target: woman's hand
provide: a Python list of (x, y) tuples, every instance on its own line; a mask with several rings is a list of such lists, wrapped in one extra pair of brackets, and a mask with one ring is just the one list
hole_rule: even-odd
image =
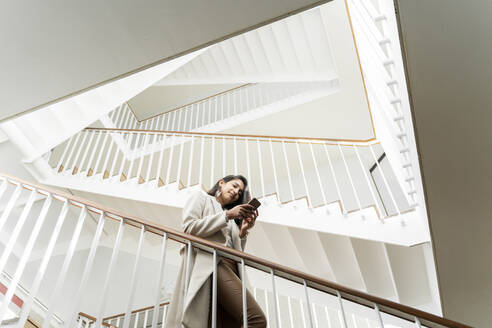
[(253, 216), (257, 212), (253, 206), (248, 204), (241, 204), (227, 211), (226, 212), (226, 216), (227, 220), (243, 218), (245, 218)]
[(241, 238), (245, 237), (248, 233), (248, 229), (249, 230), (254, 226), (256, 219), (258, 215), (258, 210), (255, 210), (253, 214), (247, 217), (243, 218), (242, 224), (241, 224), (239, 236)]

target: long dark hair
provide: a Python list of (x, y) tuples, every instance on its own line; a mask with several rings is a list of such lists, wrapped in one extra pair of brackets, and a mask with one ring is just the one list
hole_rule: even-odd
[[(244, 189), (240, 198), (236, 201), (226, 205), (222, 207), (228, 210), (238, 205), (244, 204), (249, 202), (251, 198), (249, 191), (247, 179), (241, 175), (228, 175), (217, 181), (213, 187), (206, 193), (209, 195), (215, 197), (217, 193), (220, 189), (220, 184), (219, 186), (220, 181), (228, 182), (234, 180), (241, 180), (244, 185)], [(239, 226), (241, 225), (241, 219), (235, 219), (236, 224)]]

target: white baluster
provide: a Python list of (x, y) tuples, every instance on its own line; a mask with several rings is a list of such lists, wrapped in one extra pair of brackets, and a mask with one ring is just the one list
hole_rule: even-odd
[[(324, 189), (320, 175), (320, 174), (316, 158), (314, 152), (312, 143), (309, 143), (310, 150), (311, 152), (312, 158), (314, 165), (316, 174), (320, 188), (321, 193), (324, 205), (327, 205), (327, 201)], [(327, 214), (331, 214), (327, 211), (329, 210), (326, 210)]]
[(185, 275), (184, 291), (184, 295), (187, 295), (188, 285), (189, 287), (189, 281), (191, 269), (191, 259), (192, 245), (190, 241), (188, 241), (187, 246), (186, 264)]
[[(118, 256), (122, 238), (124, 233), (125, 227), (124, 219), (120, 219), (118, 230), (113, 247), (113, 251), (110, 260), (103, 286), (101, 295), (99, 299), (98, 312), (96, 318), (95, 327), (100, 328), (102, 323), (103, 316), (105, 311), (107, 295), (109, 289), (109, 285), (111, 280), (111, 276), (117, 261)], [(45, 328), (50, 328), (46, 326)]]
[(76, 227), (75, 228), (66, 254), (55, 286), (51, 291), (49, 300), (47, 306), (48, 311), (44, 319), (43, 328), (49, 328), (54, 309), (57, 304), (55, 302), (60, 300), (60, 292), (62, 291), (62, 287), (65, 281), (72, 258), (75, 252), (76, 247), (87, 213), (86, 207), (87, 206), (83, 205), (78, 218)]
[(147, 309), (144, 313), (144, 317), (143, 328), (147, 328), (148, 312), (148, 311)]
[(211, 318), (212, 324), (212, 328), (216, 328), (217, 324), (217, 253), (215, 249), (213, 251), (213, 263), (212, 284), (212, 320)]
[(214, 185), (214, 175), (215, 157), (215, 136), (212, 136), (212, 141), (211, 139), (212, 144), (212, 148), (211, 163), (211, 170), (210, 179), (210, 183), (211, 189)]
[[(328, 310), (329, 309), (325, 306), (324, 308), (327, 321), (328, 325), (328, 328), (332, 328), (330, 317)], [(368, 328), (370, 328), (370, 325), (368, 325)]]
[(301, 172), (305, 188), (308, 203), (308, 207), (312, 207), (313, 206), (309, 191), (309, 190), (306, 178), (305, 173), (304, 167), (299, 147), (299, 144), (296, 140), (296, 143), (295, 141), (298, 158), (299, 164), (300, 164)]
[(20, 195), (22, 190), (22, 185), (18, 183), (13, 193), (1, 215), (0, 220), (0, 231), (2, 231), (3, 227), (5, 224), (16, 202)]
[(262, 156), (260, 144), (258, 137), (256, 140), (258, 154), (258, 158), (260, 174), (260, 178), (262, 194), (261, 196), (263, 197), (266, 195), (265, 191), (264, 180), (263, 169)]
[(68, 212), (69, 204), (69, 200), (65, 200), (62, 208), (57, 219), (55, 226), (50, 236), (50, 241), (49, 239), (48, 245), (44, 251), (44, 255), (39, 266), (37, 270), (36, 276), (30, 290), (30, 293), (27, 301), (23, 306), (19, 315), (20, 318), (19, 323), (25, 323), (29, 314), (34, 300), (34, 296), (37, 295), (40, 285), (45, 273), (50, 259), (63, 224), (65, 219)]
[(8, 288), (2, 303), (0, 311), (0, 323), (4, 317), (11, 300), (15, 293), (17, 286), (24, 271), (26, 265), (29, 259), (36, 240), (42, 227), (52, 202), (52, 197), (49, 193), (43, 204), (43, 206), (37, 219), (33, 229), (29, 237), (28, 241), (20, 258), (20, 260), (12, 279), (9, 284)]
[(301, 314), (302, 321), (303, 323), (303, 327), (306, 328), (307, 328), (305, 315), (304, 310), (304, 308), (302, 300), (298, 301), (300, 302)]
[[(139, 312), (136, 312), (135, 315), (134, 327), (132, 328), (138, 328), (139, 318)], [(124, 324), (124, 328), (126, 328), (125, 326)]]
[[(106, 146), (108, 139), (111, 140), (109, 137), (110, 136), (110, 132), (105, 132), (105, 136), (95, 164), (93, 174), (96, 175), (98, 171), (98, 168), (102, 158), (102, 155)], [(103, 167), (101, 173), (102, 171), (102, 176), (104, 175), (104, 171), (105, 167)], [(108, 149), (108, 157), (110, 152), (109, 150), (111, 149)], [(109, 148), (111, 148), (112, 144), (110, 144)]]
[[(71, 145), (71, 149), (69, 154), (65, 162), (65, 164), (64, 169), (67, 170), (70, 168), (70, 161), (72, 160), (72, 156), (75, 150), (76, 149), (80, 149), (81, 147), (82, 146), (77, 147), (77, 145), (79, 141), (82, 134), (84, 134), (84, 131), (82, 131), (78, 133), (73, 144)], [(60, 169), (59, 172), (61, 172)]]
[(286, 149), (285, 144), (285, 143), (283, 140), (281, 141), (282, 145), (284, 159), (286, 166), (288, 178), (288, 180), (291, 196), (291, 200), (294, 201), (295, 199), (292, 182), (290, 171), (290, 167), (289, 167)]
[[(77, 165), (80, 155), (85, 143), (86, 139), (89, 134), (94, 135), (89, 131), (83, 131), (84, 133), (84, 137), (83, 135), (82, 141), (78, 148), (77, 152), (72, 165), (74, 168), (72, 172), (72, 174), (78, 173), (77, 172)], [(86, 146), (85, 148), (86, 152), (88, 150), (88, 146)], [(79, 165), (80, 167), (80, 164)]]
[[(87, 173), (88, 177), (90, 172), (91, 167), (91, 163), (93, 162), (95, 154), (98, 149), (99, 148), (97, 148), (101, 139), (103, 132), (104, 131), (99, 131), (98, 136), (96, 139), (91, 155), (87, 163), (85, 171), (89, 172)], [(101, 153), (102, 155), (103, 149), (102, 148), (98, 151), (100, 155)], [(96, 167), (93, 168), (93, 172), (92, 174), (96, 173)]]
[(149, 139), (150, 141), (150, 137), (152, 137), (151, 148), (151, 150), (149, 158), (148, 165), (145, 182), (149, 182), (150, 178), (151, 171), (152, 169), (154, 156), (155, 150), (155, 146), (157, 143), (158, 134), (154, 133), (150, 135)]
[(344, 165), (346, 172), (349, 178), (350, 183), (352, 188), (352, 190), (356, 199), (359, 210), (363, 209), (357, 192), (354, 184), (353, 179), (347, 164), (345, 156), (341, 148), (341, 144), (337, 143), (338, 149), (341, 155)]
[(183, 110), (181, 108), (179, 111), (178, 127), (178, 131), (183, 131), (185, 130), (181, 128), (181, 122), (183, 114)]
[(194, 137), (192, 134), (191, 138), (191, 142), (189, 160), (189, 165), (188, 172), (187, 185), (188, 189), (191, 185), (191, 176), (193, 159), (194, 149)]
[(205, 138), (204, 136), (201, 136), (201, 141), (200, 156), (200, 160), (199, 177), (199, 184), (200, 188), (202, 186), (203, 166), (204, 147), (204, 142)]
[[(185, 113), (184, 114), (185, 118), (184, 119), (183, 129), (180, 131), (187, 131), (186, 125), (187, 127), (188, 114), (190, 111), (189, 107), (186, 107), (181, 110)], [(191, 117), (190, 119), (191, 122)], [(191, 114), (189, 115), (191, 116)]]
[(275, 316), (276, 320), (277, 328), (281, 328), (280, 311), (278, 295), (276, 289), (275, 278), (274, 273), (272, 269), (270, 269), (270, 273), (272, 285), (273, 296), (274, 300), (274, 304)]
[(71, 144), (74, 139), (75, 135), (74, 135), (72, 136), (71, 136), (69, 140), (68, 140), (64, 150), (55, 168), (55, 170), (61, 170), (61, 166), (64, 160), (67, 153), (68, 153), (68, 149), (69, 149)]
[[(85, 147), (84, 153), (81, 160), (79, 165), (78, 168), (80, 172), (84, 171), (84, 164), (90, 149), (94, 138), (95, 136), (99, 131), (91, 130), (93, 131), (89, 131), (90, 135), (89, 141)], [(74, 170), (72, 174), (78, 173)]]
[(169, 184), (170, 180), (170, 175), (173, 157), (174, 150), (175, 146), (175, 134), (172, 134), (170, 144), (170, 154), (168, 162), (166, 177), (166, 181), (165, 182), (166, 186)]
[(390, 188), (382, 168), (381, 167), (377, 158), (376, 157), (372, 147), (372, 145), (370, 145), (369, 148), (372, 154), (372, 156), (381, 174), (381, 176), (385, 185), (386, 189), (387, 189), (393, 204), (399, 216), (401, 214), (400, 210), (396, 202), (392, 191)]
[(269, 145), (272, 162), (273, 174), (275, 187), (275, 191), (277, 195), (278, 199), (278, 202), (280, 202), (280, 190), (278, 185), (278, 181), (276, 167), (273, 149), (272, 141), (270, 138), (269, 143)]
[(318, 318), (317, 315), (316, 308), (314, 303), (311, 304), (313, 316), (314, 322), (314, 326), (317, 328), (319, 328)]
[(379, 322), (380, 328), (384, 328), (384, 324), (382, 318), (378, 305), (375, 302), (374, 307), (375, 311)]
[[(291, 301), (291, 297), (289, 296), (287, 296), (288, 300), (288, 307), (289, 315), (290, 327), (293, 328), (295, 327), (294, 324), (292, 309)], [(301, 306), (302, 308), (302, 303)]]
[(237, 159), (237, 141), (236, 137), (233, 137), (233, 141), (234, 161), (234, 175), (236, 175), (238, 174)]
[[(101, 213), (99, 218), (98, 223), (94, 237), (92, 241), (91, 246), (84, 269), (81, 280), (80, 280), (78, 289), (75, 295), (74, 301), (70, 311), (71, 315), (69, 317), (69, 323), (66, 327), (68, 328), (73, 326), (77, 316), (77, 310), (79, 307), (83, 293), (87, 292), (86, 291), (86, 287), (90, 273), (91, 273), (96, 252), (97, 248), (98, 248), (105, 221), (105, 213)], [(20, 322), (24, 322), (23, 320)]]
[(311, 328), (315, 328), (313, 326), (313, 320), (311, 310), (311, 302), (310, 302), (308, 290), (307, 285), (305, 280), (303, 280), (304, 289), (305, 293), (307, 310), (308, 310), (308, 315)]
[(15, 226), (11, 232), (7, 235), (8, 241), (4, 241), (5, 247), (0, 258), (0, 272), (3, 272), (8, 259), (10, 256), (20, 234), (21, 230), (25, 223), (29, 213), (31, 210), (33, 204), (36, 197), (37, 190), (33, 189), (30, 193), (29, 198), (24, 207), (20, 216), (15, 218), (16, 220)]
[(245, 278), (245, 264), (244, 259), (241, 259), (241, 274), (242, 294), (242, 301), (243, 321), (243, 328), (247, 328), (248, 327), (247, 308), (247, 294)]
[(222, 164), (223, 170), (223, 176), (226, 176), (226, 144), (225, 137), (222, 137), (222, 152), (223, 166)]
[(345, 214), (347, 213), (346, 209), (340, 190), (338, 182), (336, 176), (328, 149), (326, 144), (323, 144), (324, 149), (326, 156), (327, 156), (331, 174), (333, 178), (334, 182), (337, 192), (338, 198), (340, 201), (341, 209), (343, 214)]
[[(158, 315), (159, 311), (159, 305), (162, 283), (164, 278), (165, 262), (167, 243), (167, 233), (164, 232), (162, 239), (161, 252), (159, 265), (158, 276), (157, 282), (155, 288), (155, 293), (156, 291), (155, 298), (154, 309), (152, 321), (152, 328), (157, 328)], [(163, 326), (164, 324), (164, 318), (163, 320)]]
[[(129, 183), (132, 178), (132, 173), (135, 160), (139, 146), (140, 142), (140, 136), (145, 133), (140, 132), (136, 132), (136, 136), (134, 146), (133, 144), (133, 149), (130, 149), (129, 153), (130, 159), (129, 167), (127, 177), (127, 181), (125, 182)], [(138, 175), (137, 178), (138, 180)]]
[(415, 317), (415, 318), (414, 320), (417, 328), (422, 328), (421, 322), (420, 322), (419, 318)]
[[(130, 294), (127, 303), (126, 310), (124, 318), (123, 328), (128, 328), (130, 323), (130, 318), (133, 305), (134, 298), (136, 287), (136, 282), (138, 277), (141, 254), (145, 233), (145, 226), (140, 227), (140, 235), (139, 239), (135, 258), (135, 262), (133, 267), (130, 285)], [(138, 320), (138, 312), (137, 315), (135, 322), (139, 321)]]
[(379, 205), (379, 203), (375, 195), (373, 188), (373, 186), (370, 181), (364, 165), (361, 159), (358, 149), (356, 145), (353, 145), (353, 147), (357, 156), (359, 163), (364, 174), (365, 179), (372, 196), (373, 200), (378, 212), (382, 219), (383, 213)]
[(162, 134), (162, 137), (160, 142), (161, 146), (161, 148), (159, 156), (157, 169), (156, 178), (156, 188), (160, 187), (159, 186), (160, 176), (162, 167), (163, 155), (165, 147), (165, 140), (166, 134)]
[(341, 295), (339, 291), (337, 291), (337, 297), (339, 302), (341, 318), (341, 323), (343, 326), (343, 328), (348, 328), (347, 321), (346, 322), (346, 317), (343, 305), (343, 301)]
[(187, 136), (183, 135), (181, 136), (182, 140), (180, 140), (181, 145), (180, 146), (180, 152), (179, 156), (178, 165), (177, 170), (178, 168), (176, 181), (177, 182), (177, 186), (178, 190), (180, 188), (181, 180), (182, 162), (184, 149), (185, 139), (186, 137)]
[(245, 138), (244, 141), (245, 141), (246, 151), (246, 156), (247, 170), (248, 178), (250, 179), (249, 182), (249, 186), (250, 194), (253, 195), (252, 181), (253, 180), (251, 175), (250, 168), (249, 148), (249, 139)]
[[(195, 104), (196, 110), (195, 109), (196, 113), (196, 119), (194, 128), (196, 129), (198, 128), (198, 124), (199, 116), (200, 112), (199, 112), (201, 107), (199, 107), (199, 104)], [(203, 113), (202, 114), (203, 116)]]

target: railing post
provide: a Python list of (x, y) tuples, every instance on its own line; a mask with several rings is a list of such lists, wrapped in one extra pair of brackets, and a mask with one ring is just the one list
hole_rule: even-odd
[[(21, 256), (12, 280), (9, 285), (7, 292), (5, 295), (4, 300), (1, 306), (0, 313), (0, 323), (4, 317), (11, 299), (14, 295), (18, 284), (20, 280), (30, 256), (35, 243), (38, 237), (52, 202), (52, 197), (49, 193), (43, 204), (43, 206), (37, 219), (33, 229), (30, 235), (27, 243)], [(30, 304), (26, 303), (25, 306)], [(5, 183), (7, 180), (4, 180)]]
[(285, 144), (284, 140), (281, 141), (283, 151), (284, 159), (287, 171), (287, 173), (289, 185), (291, 196), (291, 200), (294, 201), (295, 199), (292, 182), (288, 161)]
[(187, 187), (189, 188), (191, 185), (191, 177), (193, 160), (194, 148), (194, 144), (195, 140), (193, 134), (191, 137), (191, 142), (189, 158), (189, 164), (187, 182)]
[(185, 278), (184, 295), (186, 298), (188, 288), (189, 280), (191, 269), (191, 259), (192, 245), (190, 241), (188, 241), (187, 246), (186, 266), (185, 273)]
[(369, 148), (371, 152), (372, 156), (375, 161), (375, 163), (381, 174), (381, 176), (390, 196), (390, 197), (395, 208), (395, 209), (399, 215), (401, 214), (400, 210), (397, 204), (392, 191), (390, 188), (384, 173), (379, 163), (378, 159), (377, 159), (373, 150), (372, 145), (370, 145)]
[(384, 328), (384, 324), (382, 318), (378, 305), (375, 302), (374, 306), (380, 326), (380, 328)]
[[(94, 167), (93, 174), (96, 175), (97, 173), (97, 169), (99, 166), (100, 162), (102, 158), (102, 155), (106, 146), (110, 133), (109, 132), (105, 132), (105, 136), (103, 140), (103, 142), (101, 146), (101, 150), (100, 150)], [(104, 166), (101, 171), (102, 177), (104, 174)], [(108, 153), (108, 157), (110, 153), (110, 151), (109, 150)], [(112, 146), (112, 143), (109, 145)], [(89, 171), (88, 175), (90, 173)]]
[[(324, 205), (327, 205), (327, 201), (320, 174), (316, 158), (314, 152), (312, 143), (309, 143), (311, 153), (315, 169), (316, 174), (320, 188), (321, 193)], [(326, 210), (327, 214), (331, 214), (327, 211), (329, 210)]]
[(245, 278), (245, 264), (244, 259), (241, 259), (241, 274), (242, 294), (242, 301), (243, 321), (243, 328), (247, 328), (248, 326), (247, 302), (247, 294)]
[(212, 144), (211, 164), (210, 185), (210, 187), (211, 189), (214, 185), (214, 174), (215, 156), (215, 136), (212, 136), (211, 142)]
[[(136, 283), (139, 271), (139, 267), (142, 249), (145, 233), (146, 228), (143, 224), (140, 230), (140, 234), (137, 248), (135, 258), (135, 262), (133, 267), (130, 285), (129, 284), (130, 294), (128, 300), (124, 319), (123, 328), (129, 328), (131, 312), (132, 311), (134, 295), (135, 295)], [(138, 312), (137, 315), (138, 318)]]
[(76, 246), (87, 214), (87, 210), (85, 205), (83, 205), (78, 219), (77, 224), (72, 235), (70, 242), (61, 270), (54, 288), (53, 289), (47, 306), (48, 312), (45, 317), (43, 324), (43, 328), (46, 328), (50, 326), (51, 319), (55, 303), (59, 298), (59, 293), (61, 292), (73, 255), (75, 252)]
[(249, 186), (250, 194), (253, 195), (252, 180), (250, 169), (250, 165), (249, 148), (249, 139), (245, 137), (244, 142), (245, 140), (246, 154), (247, 172), (249, 180)]
[[(72, 314), (67, 318), (69, 318), (67, 328), (75, 326), (73, 325), (77, 317), (77, 309), (80, 304), (82, 295), (85, 291), (89, 276), (91, 272), (97, 248), (98, 248), (105, 221), (105, 214), (106, 213), (102, 212), (99, 218), (95, 234), (91, 244), (91, 246), (80, 282), (79, 287), (75, 295), (74, 302), (70, 312), (68, 312)], [(29, 312), (27, 310), (26, 319)], [(25, 317), (23, 321), (21, 317), (21, 322), (24, 322)]]
[(313, 323), (313, 319), (311, 311), (311, 302), (310, 302), (308, 290), (307, 285), (305, 280), (303, 280), (304, 289), (305, 293), (306, 300), (308, 313), (310, 323), (310, 327), (313, 328), (314, 328)]
[(341, 155), (344, 165), (346, 172), (349, 178), (350, 183), (358, 206), (360, 211), (362, 208), (362, 206), (357, 192), (355, 187), (353, 179), (347, 164), (345, 156), (341, 148), (341, 147), (340, 143), (337, 143), (338, 149)]
[(275, 191), (278, 199), (277, 199), (279, 203), (281, 202), (280, 197), (280, 190), (278, 185), (278, 181), (276, 167), (273, 148), (272, 141), (270, 138), (269, 143), (269, 145), (272, 163), (273, 173), (275, 187)]
[(345, 215), (347, 213), (346, 206), (344, 206), (344, 204), (340, 190), (337, 180), (336, 176), (328, 149), (326, 144), (323, 144), (325, 153), (327, 157), (330, 169), (331, 174), (333, 178), (334, 182), (340, 202), (342, 213)]
[[(115, 242), (113, 246), (113, 251), (110, 260), (102, 290), (102, 294), (100, 297), (98, 308), (99, 308), (99, 312), (96, 317), (95, 328), (100, 328), (104, 314), (106, 303), (107, 295), (111, 278), (112, 273), (116, 264), (116, 260), (117, 260), (121, 243), (125, 228), (125, 224), (123, 219), (121, 219), (119, 225), (117, 235), (115, 239)], [(46, 326), (45, 328), (50, 328)]]
[(276, 289), (275, 278), (274, 272), (271, 268), (270, 270), (270, 274), (272, 283), (272, 288), (274, 300), (274, 307), (276, 320), (277, 328), (281, 328), (280, 312), (278, 296)]
[(266, 193), (265, 192), (264, 180), (263, 169), (262, 156), (259, 138), (257, 138), (256, 141), (258, 154), (258, 158), (260, 175), (260, 179), (262, 191), (262, 195), (260, 196), (264, 197)]
[(358, 149), (356, 145), (353, 145), (353, 147), (357, 156), (359, 162), (365, 178), (369, 189), (371, 193), (373, 200), (378, 211), (381, 219), (382, 219), (383, 215), (383, 213), (381, 210), (378, 202), (374, 192), (373, 187), (370, 181), (365, 168), (361, 159)]
[(302, 158), (300, 153), (299, 144), (297, 140), (296, 142), (296, 148), (302, 176), (306, 193), (308, 205), (308, 207), (312, 208), (313, 207), (312, 202), (310, 195), (306, 177), (303, 163)]
[(226, 171), (227, 173), (226, 166), (226, 141), (225, 137), (222, 137), (222, 155), (223, 163), (222, 168), (223, 166), (223, 176), (226, 176)]
[[(87, 163), (85, 171), (87, 171), (87, 176), (93, 175), (97, 168), (95, 166), (94, 169), (91, 167), (92, 162), (94, 159), (95, 154), (97, 150), (97, 148), (101, 139), (103, 131), (100, 131), (97, 138), (96, 138), (91, 155)], [(99, 151), (99, 158), (103, 151), (102, 147)]]
[(346, 322), (346, 317), (343, 305), (343, 301), (341, 295), (339, 291), (337, 291), (337, 297), (339, 302), (341, 317), (342, 324), (343, 328), (348, 328), (347, 321)]
[(217, 326), (217, 253), (215, 249), (214, 248), (213, 255), (213, 264), (212, 285), (212, 320), (211, 318), (212, 324), (212, 328), (216, 328)]
[[(156, 291), (154, 309), (152, 321), (152, 328), (157, 328), (157, 324), (159, 311), (159, 305), (160, 297), (162, 282), (164, 277), (165, 263), (167, 243), (167, 233), (164, 233), (162, 239), (161, 252), (159, 266), (159, 272), (155, 290)], [(164, 326), (164, 321), (161, 325)]]
[(170, 153), (168, 161), (167, 171), (166, 176), (166, 182), (165, 180), (166, 187), (169, 183), (170, 181), (170, 175), (172, 164), (174, 150), (175, 144), (174, 146), (176, 134), (172, 134), (170, 142)]

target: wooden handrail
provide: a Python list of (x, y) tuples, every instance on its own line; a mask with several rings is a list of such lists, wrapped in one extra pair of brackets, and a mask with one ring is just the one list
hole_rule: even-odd
[(306, 137), (277, 136), (265, 135), (232, 134), (226, 133), (195, 132), (181, 131), (153, 130), (123, 129), (115, 128), (98, 128), (88, 127), (83, 130), (94, 131), (121, 132), (126, 133), (136, 132), (137, 133), (149, 133), (172, 134), (178, 134), (194, 136), (204, 136), (227, 137), (234, 138), (232, 137), (242, 138), (250, 138), (273, 139), (272, 141), (280, 140), (295, 141), (303, 140), (308, 141), (335, 142), (356, 143), (368, 143), (375, 144), (380, 142), (375, 142), (377, 138), (363, 139), (340, 139), (328, 138)]
[[(96, 322), (97, 318), (83, 312), (79, 312), (79, 316), (82, 316), (94, 322)], [(110, 328), (119, 328), (115, 326), (107, 323), (103, 320), (102, 323), (103, 326)]]
[(412, 307), (397, 303), (350, 288), (341, 285), (264, 259), (191, 235), (160, 225), (101, 204), (51, 188), (32, 183), (1, 172), (0, 176), (30, 189), (35, 189), (74, 203), (84, 205), (97, 211), (106, 213), (108, 218), (122, 218), (127, 223), (139, 226), (145, 226), (146, 231), (151, 231), (162, 236), (166, 234), (171, 235), (171, 239), (187, 243), (191, 242), (194, 247), (209, 252), (216, 251), (218, 255), (229, 258), (238, 262), (242, 259), (246, 265), (268, 273), (272, 272), (277, 276), (298, 283), (306, 282), (308, 287), (333, 295), (337, 295), (337, 291), (344, 299), (371, 308), (377, 303), (380, 311), (412, 322), (416, 317), (421, 321), (422, 325), (432, 327), (436, 324), (451, 328), (472, 328), (470, 326), (429, 313)]
[[(103, 317), (103, 322), (105, 321), (112, 320), (112, 319), (124, 316), (127, 313), (119, 313), (121, 314), (114, 315), (104, 318)], [(149, 306), (147, 307), (135, 310), (132, 311), (131, 314), (138, 313), (136, 312), (141, 312), (152, 309), (155, 307), (153, 306)], [(164, 302), (159, 304), (159, 307), (163, 306), (168, 305), (171, 303), (169, 302)]]
[(168, 111), (154, 115), (150, 117), (140, 120), (139, 121), (135, 112), (131, 106), (128, 102), (129, 101), (125, 102), (128, 106), (135, 119), (136, 119), (138, 123), (145, 122), (143, 121), (149, 120), (162, 115), (168, 114), (168, 113), (176, 111), (191, 105), (204, 101), (209, 99), (232, 91), (241, 88), (251, 85), (256, 84), (254, 83), (248, 83), (217, 93), (212, 95), (186, 104), (172, 109)]

